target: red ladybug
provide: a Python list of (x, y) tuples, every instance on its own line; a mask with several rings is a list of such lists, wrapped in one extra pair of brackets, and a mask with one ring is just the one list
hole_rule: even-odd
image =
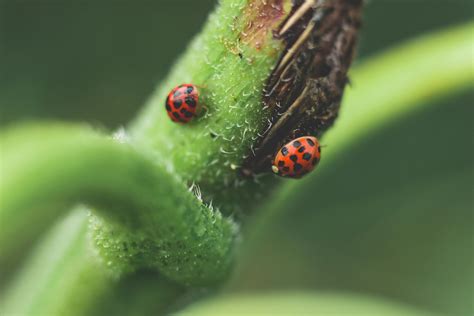
[(321, 153), (320, 144), (316, 137), (308, 136), (303, 136), (291, 141), (282, 147), (276, 154), (272, 167), (272, 171), (280, 176), (294, 178), (299, 178), (312, 171), (319, 162)]
[(172, 121), (179, 123), (187, 123), (197, 114), (199, 107), (198, 100), (199, 102), (199, 94), (198, 90), (195, 85), (191, 84), (182, 84), (177, 86), (168, 94), (165, 105), (168, 115)]

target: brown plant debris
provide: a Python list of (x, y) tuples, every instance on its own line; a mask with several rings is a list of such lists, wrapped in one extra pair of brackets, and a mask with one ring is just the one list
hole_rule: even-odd
[(259, 140), (257, 145), (244, 163), (242, 170), (245, 175), (270, 171), (272, 157), (281, 145), (295, 138), (306, 135), (321, 136), (333, 123), (337, 117), (344, 88), (348, 80), (347, 73), (353, 58), (361, 19), (362, 0), (294, 0), (291, 11), (284, 21), (274, 31), (274, 37), (284, 42), (285, 49), (273, 71), (269, 77), (263, 94), (263, 106), (272, 110), (269, 127)]

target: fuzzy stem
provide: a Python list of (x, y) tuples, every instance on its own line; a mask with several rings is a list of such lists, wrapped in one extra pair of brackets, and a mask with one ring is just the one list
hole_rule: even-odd
[[(88, 231), (87, 210), (82, 207), (72, 211), (69, 215), (54, 226), (39, 243), (28, 259), (26, 264), (18, 272), (7, 289), (0, 304), (0, 312), (5, 315), (109, 315), (116, 314), (125, 315), (159, 313), (168, 308), (170, 304), (178, 295), (182, 294), (184, 289), (180, 286), (165, 279), (156, 272), (143, 272), (118, 280), (111, 275), (94, 250)], [(133, 293), (128, 290), (134, 288)], [(136, 286), (137, 281), (141, 286)]]
[(142, 266), (157, 268), (171, 278), (188, 284), (205, 283), (221, 279), (228, 272), (235, 229), (230, 221), (223, 218), (196, 198), (180, 181), (156, 164), (147, 159), (128, 144), (121, 144), (84, 126), (52, 124), (18, 127), (5, 133), (0, 140), (2, 151), (2, 164), (9, 167), (2, 171), (0, 215), (2, 226), (0, 233), (0, 250), (3, 258), (14, 258), (58, 217), (66, 206), (81, 201), (97, 207), (97, 212), (108, 221), (96, 218), (93, 225), (98, 231), (95, 238), (98, 247), (103, 256), (118, 273), (129, 271)]
[[(161, 159), (168, 162), (175, 173), (180, 175), (188, 184), (197, 183), (203, 191), (203, 196), (206, 200), (222, 206), (226, 214), (241, 213), (252, 207), (263, 188), (253, 181), (248, 181), (239, 176), (239, 168), (261, 132), (267, 128), (270, 111), (262, 106), (262, 92), (271, 71), (284, 47), (283, 42), (275, 39), (272, 32), (283, 20), (291, 8), (291, 0), (256, 1), (252, 0), (229, 0), (221, 2), (202, 31), (192, 42), (186, 52), (175, 65), (170, 74), (159, 87), (137, 119), (131, 124), (130, 129), (132, 139)], [(177, 125), (168, 118), (164, 105), (167, 95), (172, 88), (180, 83), (194, 83), (199, 89), (202, 102), (206, 108), (200, 117), (185, 125)], [(257, 30), (247, 30), (251, 26), (260, 28)]]
[[(170, 165), (185, 181), (197, 183), (202, 189), (204, 199), (222, 207), (226, 214), (235, 214), (239, 219), (251, 211), (276, 183), (271, 177), (271, 160), (265, 159), (267, 163), (257, 169), (248, 167), (259, 155), (261, 143), (267, 133), (272, 130), (271, 149), (264, 151), (266, 159), (278, 149), (278, 143), (288, 138), (294, 138), (293, 132), (303, 131), (317, 135), (329, 127), (336, 116), (356, 40), (362, 5), (360, 0), (306, 1), (276, 0), (224, 0), (210, 18), (204, 29), (192, 43), (148, 103), (139, 117), (129, 128), (133, 140)], [(200, 89), (200, 101), (207, 109), (187, 125), (177, 125), (168, 118), (164, 104), (169, 92), (173, 87), (183, 83), (193, 83)], [(300, 113), (285, 121), (282, 128), (277, 128), (278, 120), (289, 107), (295, 100), (303, 100)], [(299, 117), (304, 124), (293, 124)], [(318, 119), (324, 116), (331, 118), (326, 120)], [(277, 31), (285, 23), (284, 30)]]

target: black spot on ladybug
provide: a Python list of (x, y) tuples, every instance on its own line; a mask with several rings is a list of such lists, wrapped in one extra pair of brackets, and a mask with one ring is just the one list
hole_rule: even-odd
[(294, 162), (295, 162), (299, 159), (298, 158), (296, 155), (292, 155), (289, 157), (291, 161), (292, 160)]
[(173, 96), (175, 97), (179, 97), (181, 94), (182, 93), (178, 90), (174, 92)]
[(301, 146), (301, 142), (299, 141), (294, 141), (293, 144), (294, 147), (297, 148)]
[(285, 172), (289, 172), (290, 168), (289, 170), (289, 167), (283, 167), (283, 171)]
[(316, 157), (315, 157), (312, 162), (312, 164), (313, 166), (317, 164), (319, 161), (320, 160)]
[(195, 98), (190, 97), (186, 97), (185, 100), (186, 103), (191, 107), (196, 107), (196, 103), (194, 99)]
[(184, 113), (185, 117), (189, 118), (193, 116), (193, 113), (192, 113), (188, 111), (187, 111)]
[(281, 160), (278, 162), (278, 166), (280, 167), (283, 167), (285, 164), (283, 160)]
[(322, 147), (318, 146), (318, 153), (321, 153), (321, 148)]
[(313, 147), (315, 146), (315, 143), (309, 138), (306, 139), (308, 144)]
[(188, 86), (186, 92), (188, 94), (189, 94), (195, 89), (191, 86)]
[(174, 100), (173, 104), (176, 109), (179, 109), (180, 108), (182, 104), (182, 100), (178, 99), (176, 100)]
[(178, 119), (180, 118), (180, 116), (178, 112), (174, 112), (172, 113), (175, 118)]
[(306, 148), (304, 147), (306, 146), (303, 146), (299, 148), (298, 151), (300, 153), (304, 152)]
[(304, 153), (302, 158), (307, 161), (309, 161), (311, 158), (311, 154), (309, 153)]
[(304, 167), (300, 164), (296, 163), (294, 166), (295, 173), (296, 172), (298, 172)]
[(171, 111), (171, 106), (170, 108), (169, 104), (166, 104), (165, 106), (167, 111)]
[(288, 152), (288, 151), (287, 147), (283, 147), (281, 150), (281, 152), (283, 156), (287, 156)]
[(182, 107), (184, 108), (181, 108), (180, 112), (184, 114), (187, 110), (185, 109), (187, 108)]

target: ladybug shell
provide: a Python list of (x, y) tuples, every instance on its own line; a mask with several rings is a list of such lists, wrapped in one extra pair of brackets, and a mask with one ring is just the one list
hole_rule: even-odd
[(187, 123), (196, 115), (198, 107), (198, 103), (199, 95), (196, 86), (189, 84), (183, 84), (178, 86), (171, 90), (167, 97), (165, 105), (168, 115), (172, 121), (179, 123)]
[(299, 178), (312, 171), (320, 161), (320, 155), (321, 151), (319, 142), (316, 137), (308, 136), (304, 136), (293, 140), (283, 146), (277, 153), (274, 160), (272, 168), (273, 172), (284, 177), (295, 178)]

